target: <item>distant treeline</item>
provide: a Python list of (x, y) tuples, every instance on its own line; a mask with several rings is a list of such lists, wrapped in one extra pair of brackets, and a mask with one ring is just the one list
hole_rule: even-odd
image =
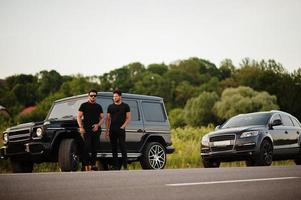
[[(290, 113), (301, 119), (301, 68), (289, 74), (282, 65), (273, 60), (263, 61), (258, 61), (247, 59), (243, 59), (239, 66), (234, 66), (231, 60), (226, 59), (218, 66), (207, 60), (196, 58), (192, 58), (185, 60), (181, 60), (175, 63), (167, 65), (163, 63), (145, 66), (138, 62), (129, 64), (99, 76), (85, 77), (81, 75), (63, 76), (54, 70), (48, 71), (42, 71), (34, 75), (21, 74), (8, 77), (0, 81), (0, 105), (6, 107), (11, 117), (0, 116), (1, 129), (5, 126), (17, 123), (40, 120), (44, 119), (53, 101), (60, 98), (86, 93), (91, 87), (101, 91), (112, 91), (115, 87), (124, 92), (159, 96), (164, 98), (172, 126), (176, 127), (188, 125), (193, 126), (201, 126), (209, 124), (217, 124), (236, 114), (240, 113), (274, 109), (279, 109)], [(19, 116), (20, 111), (29, 106), (37, 106), (31, 114)]]

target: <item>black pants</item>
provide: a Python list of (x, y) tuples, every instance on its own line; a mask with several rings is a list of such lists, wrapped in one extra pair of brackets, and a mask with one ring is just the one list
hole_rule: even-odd
[(127, 151), (125, 142), (126, 136), (125, 131), (124, 129), (116, 128), (111, 128), (110, 131), (110, 142), (112, 146), (112, 152), (114, 164), (116, 168), (119, 168), (118, 153), (117, 148), (119, 143), (119, 147), (122, 154), (122, 164), (125, 169), (127, 169)]
[(94, 132), (91, 130), (86, 130), (86, 131), (83, 136), (84, 136), (85, 147), (84, 150), (83, 161), (83, 165), (95, 165), (96, 163), (96, 157), (97, 153), (96, 151), (98, 144), (99, 146), (99, 141), (101, 130), (96, 131), (98, 132)]

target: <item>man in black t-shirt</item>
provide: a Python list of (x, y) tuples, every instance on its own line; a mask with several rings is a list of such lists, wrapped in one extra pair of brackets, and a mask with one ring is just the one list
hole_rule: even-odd
[(89, 98), (87, 102), (81, 104), (81, 105), (78, 111), (77, 121), (80, 129), (80, 132), (84, 139), (85, 143), (85, 148), (83, 158), (83, 165), (85, 166), (85, 170), (87, 171), (91, 171), (91, 167), (95, 165), (96, 161), (96, 148), (99, 143), (99, 139), (101, 132), (101, 124), (102, 126), (104, 120), (103, 115), (103, 111), (101, 105), (97, 104), (96, 101), (97, 91), (95, 90), (90, 90), (88, 94)]
[(107, 111), (106, 126), (106, 137), (110, 136), (110, 142), (111, 142), (113, 158), (115, 167), (113, 168), (118, 169), (119, 164), (118, 160), (117, 143), (118, 141), (122, 156), (122, 164), (124, 169), (127, 170), (127, 151), (125, 142), (126, 136), (125, 128), (131, 119), (131, 117), (130, 108), (128, 104), (122, 102), (121, 98), (121, 94), (120, 90), (115, 90), (113, 93), (113, 99), (114, 103), (110, 105), (109, 106)]

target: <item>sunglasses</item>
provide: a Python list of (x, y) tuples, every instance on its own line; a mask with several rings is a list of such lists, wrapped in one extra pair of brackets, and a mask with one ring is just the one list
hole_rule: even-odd
[(88, 95), (91, 97), (96, 97), (96, 95)]

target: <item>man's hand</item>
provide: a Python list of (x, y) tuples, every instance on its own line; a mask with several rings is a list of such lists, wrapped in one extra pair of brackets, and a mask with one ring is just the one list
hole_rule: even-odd
[(80, 127), (79, 130), (81, 135), (83, 135), (85, 133), (85, 129), (82, 127)]
[(105, 138), (108, 139), (109, 137), (109, 130), (106, 130), (105, 134)]
[(91, 126), (93, 127), (92, 131), (94, 132), (98, 131), (99, 127), (99, 124), (95, 124)]

